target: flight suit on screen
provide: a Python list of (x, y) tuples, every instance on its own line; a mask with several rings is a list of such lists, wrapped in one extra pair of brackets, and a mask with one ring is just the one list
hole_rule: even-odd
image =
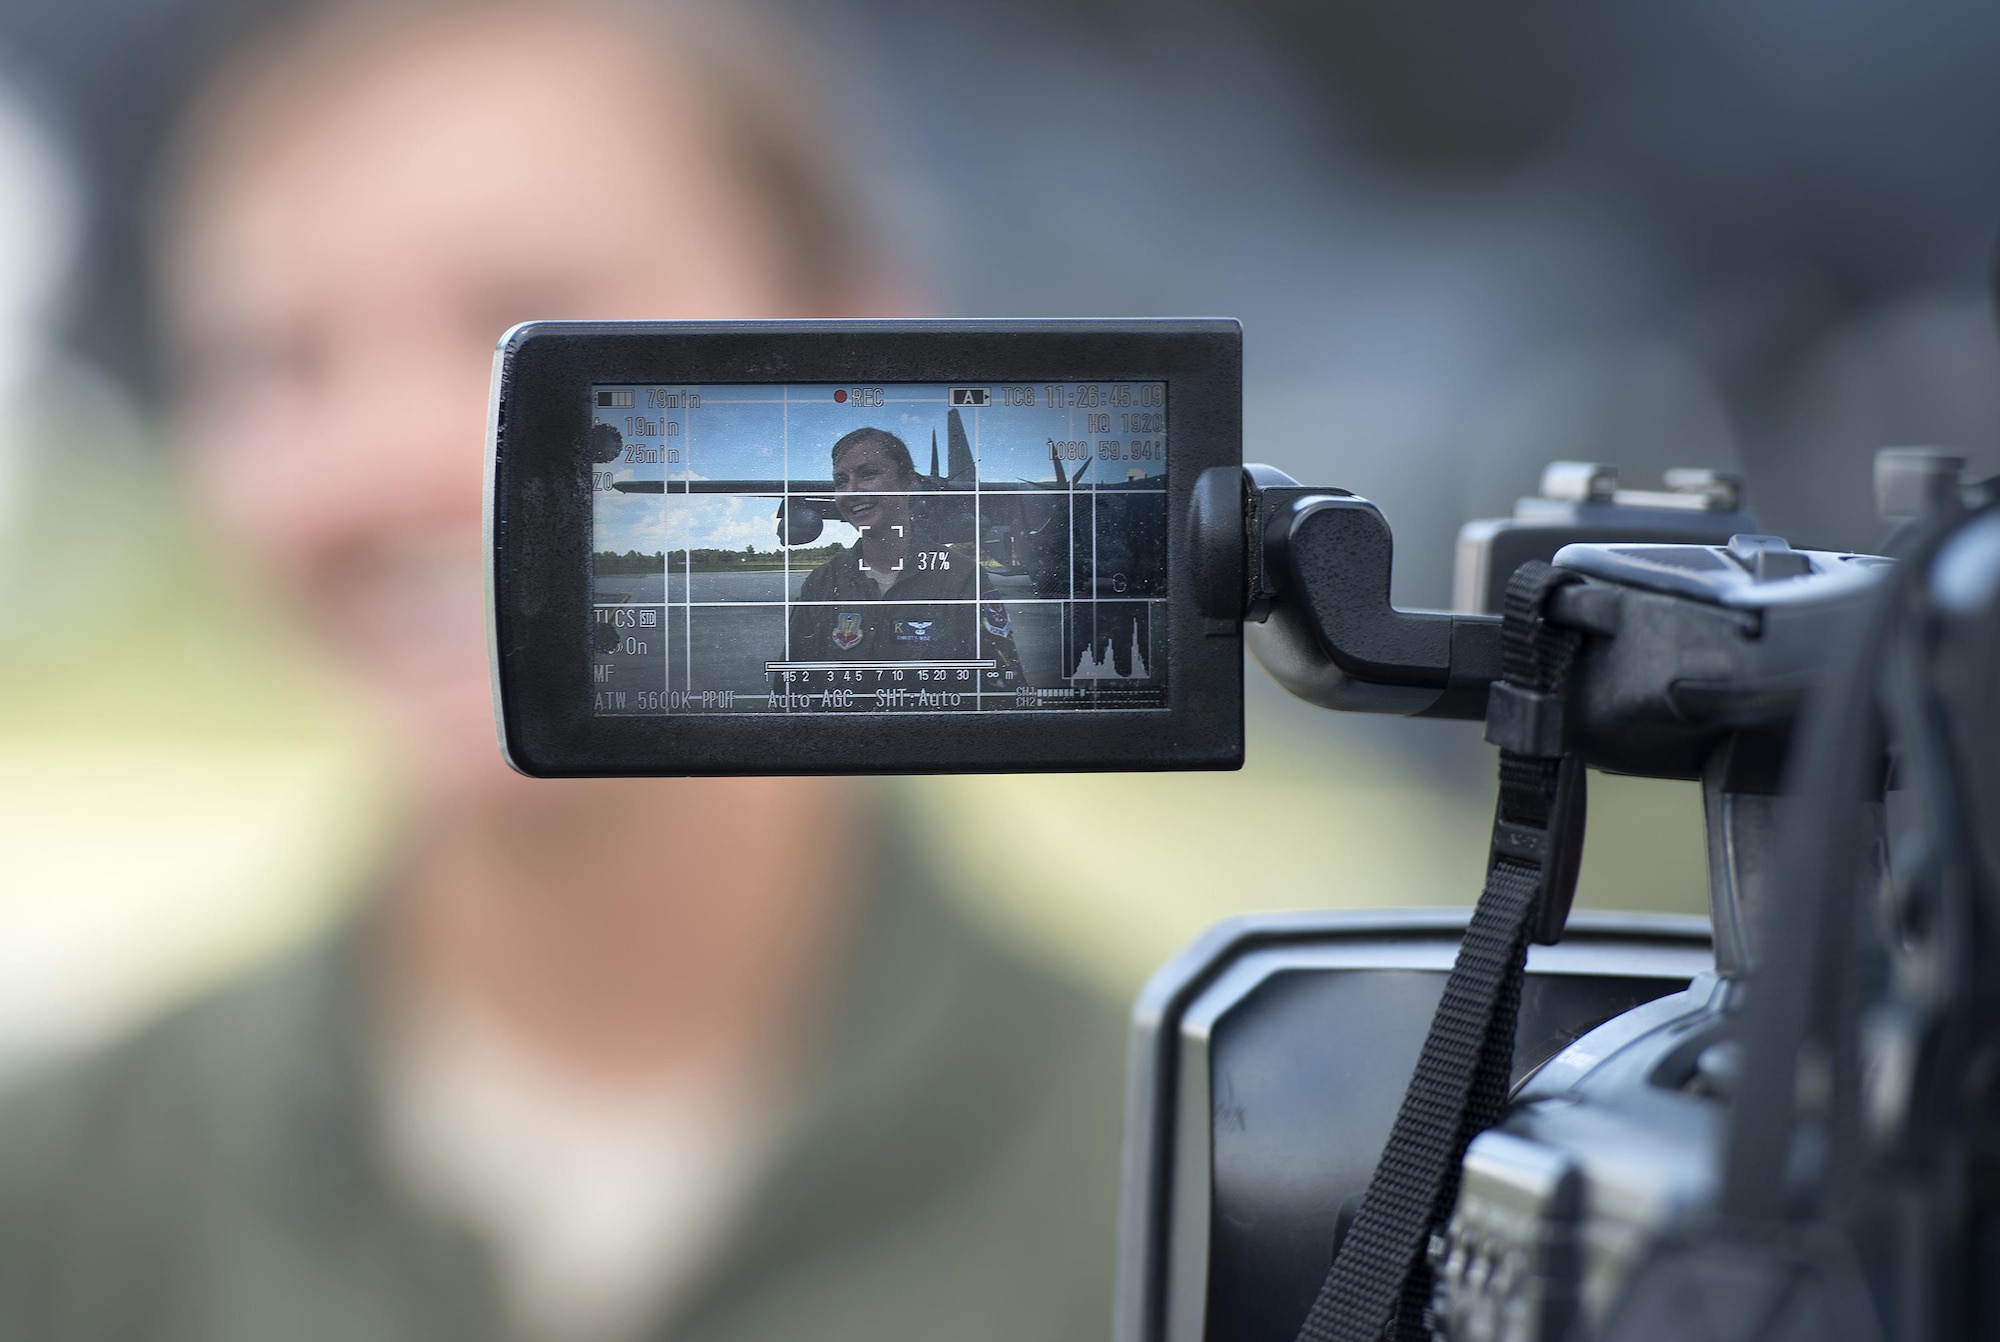
[[(972, 600), (992, 595), (971, 558), (920, 532), (913, 540), (904, 571), (885, 592), (874, 573), (865, 570), (858, 542), (820, 565), (805, 581), (790, 615), (790, 661), (958, 661), (993, 658), (1004, 688), (1011, 690), (1024, 683), (1007, 608), (999, 600)], [(921, 555), (943, 555), (942, 567), (919, 567)]]

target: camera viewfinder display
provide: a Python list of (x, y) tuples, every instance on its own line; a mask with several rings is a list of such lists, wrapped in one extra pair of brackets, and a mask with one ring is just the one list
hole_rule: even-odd
[(597, 714), (923, 713), (1165, 710), (1167, 673), (1166, 383), (1157, 381), (930, 385), (602, 385), (591, 388), (593, 706)]

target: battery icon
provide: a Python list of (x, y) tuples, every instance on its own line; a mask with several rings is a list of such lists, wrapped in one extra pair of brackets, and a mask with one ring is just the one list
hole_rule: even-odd
[(596, 394), (596, 403), (599, 408), (632, 408), (634, 404), (634, 392), (628, 388), (623, 390), (599, 390)]
[(979, 408), (990, 405), (990, 389), (983, 387), (975, 388), (951, 388), (951, 406), (956, 407)]

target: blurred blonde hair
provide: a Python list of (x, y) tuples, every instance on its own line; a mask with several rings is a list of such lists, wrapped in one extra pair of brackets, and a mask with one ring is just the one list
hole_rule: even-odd
[(474, 24), (563, 18), (670, 58), (720, 155), (771, 210), (799, 292), (833, 302), (867, 289), (884, 271), (883, 220), (870, 214), (866, 192), (850, 185), (858, 168), (846, 153), (840, 110), (793, 45), (791, 34), (750, 3), (715, 0), (319, 0), (243, 40), (219, 68), (179, 127), (155, 187), (156, 274), (187, 224), (191, 203), (285, 128), (286, 119), (337, 93), (341, 80), (412, 41)]

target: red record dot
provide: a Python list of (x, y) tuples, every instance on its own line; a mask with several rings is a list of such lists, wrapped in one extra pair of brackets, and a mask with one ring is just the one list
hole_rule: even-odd
[(836, 403), (845, 403), (848, 398), (848, 392), (844, 389), (838, 389), (833, 394), (833, 398)]

